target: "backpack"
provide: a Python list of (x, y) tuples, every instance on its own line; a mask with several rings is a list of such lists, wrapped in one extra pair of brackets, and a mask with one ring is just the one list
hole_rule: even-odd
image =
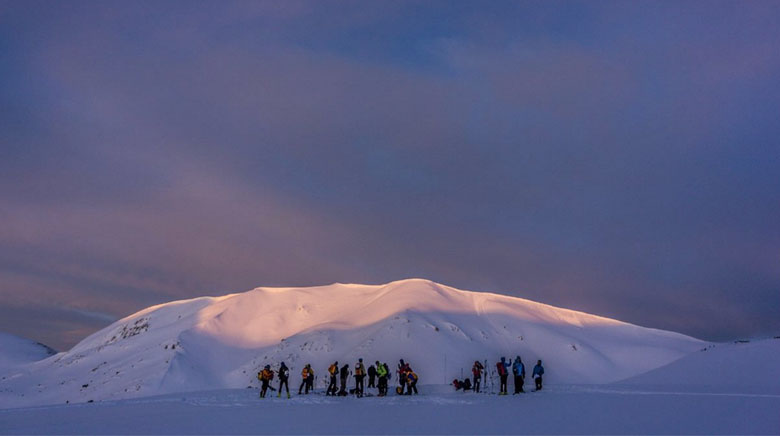
[(503, 362), (498, 362), (496, 365), (499, 375), (501, 375), (502, 376), (507, 374), (506, 372), (506, 368)]
[(339, 371), (338, 372), (338, 367), (334, 364), (333, 364), (329, 367), (328, 372), (332, 375), (330, 376), (335, 376)]

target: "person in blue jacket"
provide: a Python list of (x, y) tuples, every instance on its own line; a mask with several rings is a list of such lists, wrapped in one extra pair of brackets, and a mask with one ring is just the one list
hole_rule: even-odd
[(542, 376), (544, 373), (544, 369), (542, 365), (542, 361), (538, 360), (537, 364), (534, 366), (533, 371), (532, 377), (533, 377), (535, 382), (536, 388), (535, 390), (537, 391), (542, 389)]
[(520, 356), (517, 356), (512, 365), (512, 369), (514, 377), (514, 394), (516, 394), (524, 392), (523, 388), (525, 373), (524, 365), (521, 360)]

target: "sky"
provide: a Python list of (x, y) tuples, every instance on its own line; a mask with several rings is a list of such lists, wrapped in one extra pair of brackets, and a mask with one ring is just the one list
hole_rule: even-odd
[(151, 305), (179, 299), (244, 291), (259, 286), (308, 286), (335, 283), (381, 283), (418, 276), (463, 289), (502, 293), (715, 341), (780, 335), (780, 1), (519, 1), (225, 2), (0, 1), (0, 329), (64, 350), (107, 324)]

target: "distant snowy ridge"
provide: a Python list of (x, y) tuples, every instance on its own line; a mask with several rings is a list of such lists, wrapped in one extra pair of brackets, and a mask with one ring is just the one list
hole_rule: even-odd
[(0, 363), (0, 374), (14, 367), (27, 364), (44, 359), (55, 354), (54, 350), (47, 346), (31, 340), (0, 332)]
[(753, 391), (780, 392), (780, 338), (776, 338), (710, 345), (697, 352), (692, 353), (667, 365), (621, 381), (617, 384), (668, 387), (719, 391), (740, 392)]
[(702, 341), (677, 333), (641, 327), (614, 320), (503, 295), (459, 290), (418, 278), (381, 285), (338, 284), (306, 288), (259, 288), (243, 293), (171, 302), (151, 307), (118, 321), (80, 342), (71, 350), (3, 375), (0, 385), (0, 407), (134, 397), (166, 393), (223, 388), (240, 388), (256, 384), (254, 377), (259, 366), (285, 361), (292, 370), (291, 386), (300, 382), (299, 371), (305, 363), (311, 363), (322, 385), (326, 366), (335, 360), (352, 365), (361, 356), (368, 365), (378, 359), (394, 367), (400, 357), (412, 363), (422, 385), (447, 383), (454, 378), (467, 375), (474, 360), (487, 361), (490, 369), (500, 356), (521, 356), (529, 369), (539, 358), (545, 361), (548, 383), (606, 383), (637, 375), (664, 365), (707, 345)]

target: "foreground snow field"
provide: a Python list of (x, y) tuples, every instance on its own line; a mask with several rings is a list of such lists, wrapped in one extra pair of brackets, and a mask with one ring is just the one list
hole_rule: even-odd
[(291, 400), (274, 398), (258, 399), (256, 389), (208, 391), (97, 403), (0, 410), (0, 434), (356, 434), (699, 434), (780, 434), (780, 391), (773, 394), (712, 393), (647, 391), (609, 386), (560, 385), (545, 387), (544, 391), (505, 396), (453, 392), (447, 387), (423, 386), (421, 395), (416, 397), (399, 397), (333, 398), (320, 395), (294, 396)]
[[(23, 408), (0, 409), (0, 434), (776, 434), (780, 434), (780, 339), (766, 339), (744, 344), (716, 344), (647, 374), (616, 383), (596, 385), (547, 384), (542, 391), (509, 396), (455, 392), (448, 386), (421, 386), (421, 395), (355, 398), (332, 398), (318, 393), (289, 399), (272, 397), (259, 400), (257, 389), (233, 389), (192, 392), (133, 399)], [(530, 380), (524, 388), (533, 389)]]

